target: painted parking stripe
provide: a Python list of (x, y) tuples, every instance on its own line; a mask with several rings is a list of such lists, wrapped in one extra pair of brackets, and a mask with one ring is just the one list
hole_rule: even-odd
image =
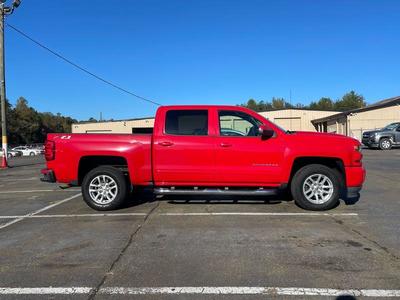
[(3, 182), (13, 182), (24, 181), (28, 181), (39, 180), (39, 177), (32, 177), (28, 178), (18, 178), (6, 179), (2, 179)]
[[(358, 297), (400, 297), (400, 290), (368, 289), (341, 289), (319, 288), (283, 287), (231, 287), (227, 286), (223, 287), (209, 287), (204, 287), (106, 287), (98, 289), (97, 294), (116, 295), (157, 295), (184, 294), (219, 295), (255, 295), (308, 296), (329, 296), (334, 297), (346, 295)], [(96, 289), (89, 287), (34, 287), (26, 288), (20, 287), (14, 288), (8, 287), (0, 288), (0, 295), (66, 295), (89, 294)]]
[(84, 294), (88, 294), (94, 289), (87, 287), (44, 287), (22, 288), (19, 287), (15, 288), (10, 288), (6, 287), (4, 288), (0, 288), (0, 295), (65, 295)]
[(79, 193), (65, 199), (61, 200), (57, 202), (35, 211), (19, 217), (18, 218), (1, 225), (0, 224), (0, 229), (6, 228), (7, 227), (11, 225), (21, 221), (28, 217), (36, 215), (42, 212), (50, 209), (64, 203), (80, 196), (81, 194)]
[(12, 219), (24, 217), (25, 218), (67, 218), (88, 217), (111, 217), (132, 216), (145, 216), (148, 214), (144, 213), (105, 213), (101, 214), (54, 214), (48, 215), (50, 214), (36, 215), (28, 215), (0, 216), (0, 219)]
[(28, 193), (45, 192), (78, 192), (81, 190), (77, 189), (64, 189), (66, 190), (60, 189), (39, 189), (37, 190), (23, 190), (5, 191), (0, 191), (0, 194), (6, 194), (23, 193)]
[(277, 213), (269, 212), (207, 212), (191, 213), (162, 213), (159, 215), (170, 216), (358, 216), (358, 213), (323, 213), (313, 212), (295, 213), (275, 212)]
[[(222, 212), (220, 213), (162, 213), (157, 215), (164, 216), (236, 216), (234, 215), (245, 216), (358, 216), (358, 213), (338, 213), (334, 214), (322, 213), (248, 213), (232, 212), (226, 213)], [(67, 218), (90, 217), (110, 217), (133, 216), (146, 216), (146, 213), (104, 213), (100, 214), (95, 213), (91, 214), (45, 214), (37, 215), (39, 214), (31, 215), (12, 215), (0, 216), (0, 220), (3, 219), (34, 218)]]

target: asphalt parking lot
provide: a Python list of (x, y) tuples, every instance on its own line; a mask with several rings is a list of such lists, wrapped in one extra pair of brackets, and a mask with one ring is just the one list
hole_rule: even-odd
[(305, 211), (290, 202), (274, 199), (182, 198), (157, 199), (147, 194), (139, 196), (123, 209), (102, 213), (93, 210), (85, 205), (77, 188), (62, 190), (56, 185), (39, 182), (39, 170), (45, 165), (42, 158), (17, 158), (10, 161), (12, 168), (0, 171), (0, 299), (23, 298), (30, 299), (57, 298), (95, 299), (112, 298), (164, 299), (263, 299), (267, 297), (288, 298), (292, 297), (339, 299), (341, 294), (352, 295), (356, 298), (400, 297), (400, 150), (382, 151), (365, 149), (364, 162), (367, 169), (367, 179), (359, 201), (351, 205), (343, 203), (333, 210), (321, 213)]

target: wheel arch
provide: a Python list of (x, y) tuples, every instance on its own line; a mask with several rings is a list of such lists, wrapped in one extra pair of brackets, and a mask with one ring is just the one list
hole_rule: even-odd
[(346, 182), (346, 177), (345, 172), (344, 163), (342, 159), (337, 157), (315, 157), (301, 156), (303, 157), (298, 157), (294, 159), (291, 170), (288, 185), (290, 186), (291, 181), (296, 172), (306, 165), (315, 164), (320, 164), (336, 170), (341, 177), (342, 175), (343, 182)]
[(387, 134), (380, 135), (379, 137), (379, 141), (385, 138), (389, 139), (393, 142), (394, 135), (392, 134), (387, 133)]
[(111, 166), (121, 170), (124, 174), (129, 176), (128, 163), (127, 159), (123, 156), (105, 155), (98, 155), (94, 156), (90, 155), (91, 156), (83, 156), (79, 159), (78, 170), (78, 180), (77, 184), (81, 186), (84, 176), (93, 169), (100, 166)]

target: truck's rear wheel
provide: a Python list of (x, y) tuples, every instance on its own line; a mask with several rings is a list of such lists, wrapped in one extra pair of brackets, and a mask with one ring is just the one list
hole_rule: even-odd
[(291, 185), (291, 191), (295, 201), (302, 208), (309, 210), (327, 210), (333, 208), (338, 204), (339, 200), (341, 184), (337, 172), (326, 166), (318, 164), (311, 164), (313, 165), (308, 165), (298, 170), (294, 176)]
[(112, 210), (121, 206), (124, 202), (128, 193), (128, 186), (123, 173), (116, 168), (108, 166), (100, 166), (87, 173), (82, 182), (82, 192), (84, 201), (93, 209), (104, 211), (105, 210)]

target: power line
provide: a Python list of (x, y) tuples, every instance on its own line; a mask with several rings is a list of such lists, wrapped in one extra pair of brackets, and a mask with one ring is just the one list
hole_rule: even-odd
[(43, 44), (39, 42), (20, 30), (8, 23), (7, 22), (7, 26), (14, 30), (16, 32), (32, 42), (38, 46), (49, 52), (55, 56), (76, 68), (85, 73), (101, 81), (106, 84), (111, 86), (123, 92), (142, 100), (151, 103), (155, 105), (160, 106), (161, 104), (154, 101), (141, 96), (129, 91), (124, 88), (109, 81), (100, 76), (97, 75), (81, 66), (66, 58), (62, 55), (54, 51)]

